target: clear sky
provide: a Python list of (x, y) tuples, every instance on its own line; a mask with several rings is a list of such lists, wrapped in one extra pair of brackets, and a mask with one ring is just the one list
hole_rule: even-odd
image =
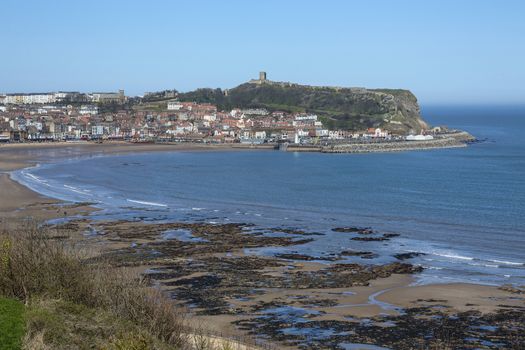
[(147, 0), (52, 0), (0, 0), (0, 92), (23, 92), (63, 90), (98, 91), (125, 89), (128, 95), (173, 88), (183, 92), (199, 87), (232, 87), (257, 76), (259, 70), (268, 71), (268, 79), (322, 85), (405, 88), (412, 90), (423, 104), (458, 104), (525, 103), (525, 0), (311, 0), (181, 0), (177, 1)]

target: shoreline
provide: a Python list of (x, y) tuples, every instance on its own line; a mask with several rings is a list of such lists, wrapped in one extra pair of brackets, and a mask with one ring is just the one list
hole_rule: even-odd
[[(61, 149), (66, 148), (78, 149), (82, 147), (91, 148), (92, 152), (113, 154), (118, 153), (161, 151), (196, 151), (239, 150), (281, 150), (278, 143), (249, 144), (245, 143), (219, 143), (215, 144), (195, 143), (158, 142), (150, 143), (135, 143), (124, 141), (106, 141), (99, 143), (84, 141), (57, 141), (53, 142), (46, 142), (14, 143), (0, 144), (0, 156), (3, 150), (21, 152), (25, 150)], [(456, 148), (467, 147), (468, 143), (476, 141), (475, 137), (464, 130), (452, 133), (444, 134), (432, 140), (420, 141), (405, 141), (357, 142), (337, 143), (330, 145), (303, 145), (286, 143), (285, 151), (292, 152), (348, 153), (384, 153)], [(13, 170), (20, 165), (15, 163)], [(0, 159), (0, 171), (2, 171), (2, 164)]]
[[(348, 317), (363, 318), (378, 317), (384, 314), (393, 316), (399, 313), (399, 309), (415, 307), (433, 307), (438, 301), (451, 309), (446, 312), (463, 312), (478, 311), (484, 313), (496, 312), (502, 304), (518, 307), (525, 304), (519, 294), (503, 290), (496, 286), (468, 283), (413, 285), (414, 279), (411, 275), (393, 274), (385, 278), (379, 278), (372, 280), (369, 286), (360, 286), (348, 288), (296, 289), (269, 289), (262, 295), (255, 295), (248, 301), (230, 299), (233, 306), (243, 309), (255, 309), (260, 305), (271, 305), (277, 300), (289, 300), (292, 296), (298, 300), (304, 298), (318, 300), (335, 300), (337, 305), (314, 306), (308, 309), (320, 313), (315, 319), (321, 322), (344, 322)], [(36, 165), (42, 154), (31, 147), (14, 147), (17, 151), (10, 153), (7, 148), (0, 148), (0, 159), (0, 222), (5, 223), (14, 220), (23, 220), (29, 216), (42, 221), (71, 216), (79, 216), (81, 221), (86, 221), (80, 227), (86, 227), (90, 214), (97, 209), (89, 206), (67, 203), (41, 195), (10, 178), (10, 172)], [(59, 152), (51, 156), (51, 160), (59, 160), (81, 156), (124, 154), (163, 151), (188, 151), (203, 150), (203, 148), (154, 145), (139, 145), (139, 147), (103, 144), (95, 145), (86, 147), (80, 145), (67, 152)], [(232, 322), (246, 322), (247, 316), (221, 314), (196, 316), (195, 319), (206, 323), (208, 327), (219, 332), (245, 332), (233, 326)], [(80, 241), (87, 246), (103, 252), (129, 247), (130, 240), (117, 241), (111, 240), (106, 237), (86, 237), (80, 231), (74, 239)], [(300, 271), (319, 271), (323, 269), (323, 264), (296, 261), (292, 263)], [(282, 267), (266, 268), (265, 273), (278, 275), (287, 272)], [(142, 272), (164, 266), (158, 263), (151, 265), (144, 265), (137, 269)], [(137, 223), (129, 223), (124, 230), (136, 229)], [(235, 251), (232, 257), (237, 258), (245, 257), (240, 251)], [(108, 223), (111, 231), (120, 223)], [(217, 256), (221, 259), (227, 259), (227, 254), (222, 253)], [(62, 144), (47, 149), (64, 148)], [(290, 305), (302, 305), (293, 301)], [(147, 238), (138, 241), (147, 243)], [(220, 147), (212, 149), (226, 150)], [(346, 294), (350, 289), (353, 294)]]
[(13, 144), (0, 144), (0, 173), (18, 170), (34, 165), (41, 161), (41, 157), (49, 157), (50, 160), (63, 159), (80, 156), (112, 155), (151, 152), (192, 151), (226, 151), (249, 150), (267, 150), (269, 147), (251, 146), (245, 147), (235, 146), (228, 144), (212, 145), (192, 143), (193, 144), (171, 144), (139, 143), (132, 143), (116, 141), (102, 143), (82, 142), (23, 143)]

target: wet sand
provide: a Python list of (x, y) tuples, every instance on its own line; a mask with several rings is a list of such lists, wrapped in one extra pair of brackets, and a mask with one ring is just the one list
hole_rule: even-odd
[(463, 312), (475, 310), (485, 313), (494, 312), (499, 309), (502, 305), (520, 307), (525, 307), (525, 294), (521, 295), (502, 290), (497, 287), (483, 285), (460, 283), (455, 283), (451, 284), (439, 284), (415, 286), (400, 286), (387, 291), (375, 299), (403, 307), (425, 306), (426, 305), (441, 304), (449, 306), (451, 311)]
[[(521, 308), (525, 306), (525, 297), (499, 289), (498, 287), (464, 283), (446, 284), (438, 284), (419, 286), (411, 285), (415, 280), (414, 276), (404, 275), (393, 275), (386, 278), (381, 278), (371, 281), (370, 286), (360, 286), (347, 288), (319, 289), (293, 289), (271, 290), (246, 302), (231, 300), (232, 305), (248, 308), (261, 303), (270, 303), (275, 300), (284, 301), (288, 306), (304, 307), (304, 303), (296, 303), (295, 300), (332, 300), (336, 306), (312, 306), (305, 309), (321, 312), (321, 316), (311, 318), (315, 320), (332, 321), (343, 321), (349, 318), (372, 318), (384, 315), (399, 316), (402, 309), (443, 305), (447, 306), (446, 310), (450, 315), (457, 312), (478, 311), (485, 313), (496, 312), (501, 306)], [(222, 324), (226, 330), (233, 316), (218, 315), (202, 317), (210, 324)]]
[(60, 201), (44, 197), (34, 192), (12, 180), (10, 178), (8, 174), (0, 174), (0, 218), (18, 218), (28, 216), (39, 217), (37, 218), (43, 220), (53, 218), (54, 214), (48, 213), (47, 207), (58, 204)]

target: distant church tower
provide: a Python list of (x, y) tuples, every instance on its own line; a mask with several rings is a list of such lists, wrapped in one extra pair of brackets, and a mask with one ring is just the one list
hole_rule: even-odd
[(259, 78), (260, 82), (265, 82), (267, 78), (266, 77), (266, 72), (262, 71), (260, 72), (259, 73)]
[(121, 103), (125, 102), (126, 100), (125, 91), (123, 89), (119, 89), (121, 90), (118, 90), (118, 98)]

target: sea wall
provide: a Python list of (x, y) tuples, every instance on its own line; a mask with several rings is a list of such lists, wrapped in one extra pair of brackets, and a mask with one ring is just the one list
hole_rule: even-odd
[(466, 147), (468, 143), (476, 140), (473, 136), (466, 132), (462, 131), (457, 131), (436, 136), (433, 140), (417, 141), (405, 141), (401, 140), (389, 141), (360, 141), (328, 145), (301, 145), (289, 144), (286, 150), (292, 152), (311, 152), (334, 153), (361, 153), (384, 152), (396, 152), (416, 150), (434, 149), (439, 148), (447, 148)]
[(440, 148), (447, 148), (466, 147), (467, 143), (452, 137), (446, 137), (432, 140), (422, 141), (402, 141), (392, 142), (370, 143), (345, 144), (330, 146), (321, 147), (321, 152), (326, 153), (358, 153), (381, 152), (395, 152), (415, 150), (420, 150)]

